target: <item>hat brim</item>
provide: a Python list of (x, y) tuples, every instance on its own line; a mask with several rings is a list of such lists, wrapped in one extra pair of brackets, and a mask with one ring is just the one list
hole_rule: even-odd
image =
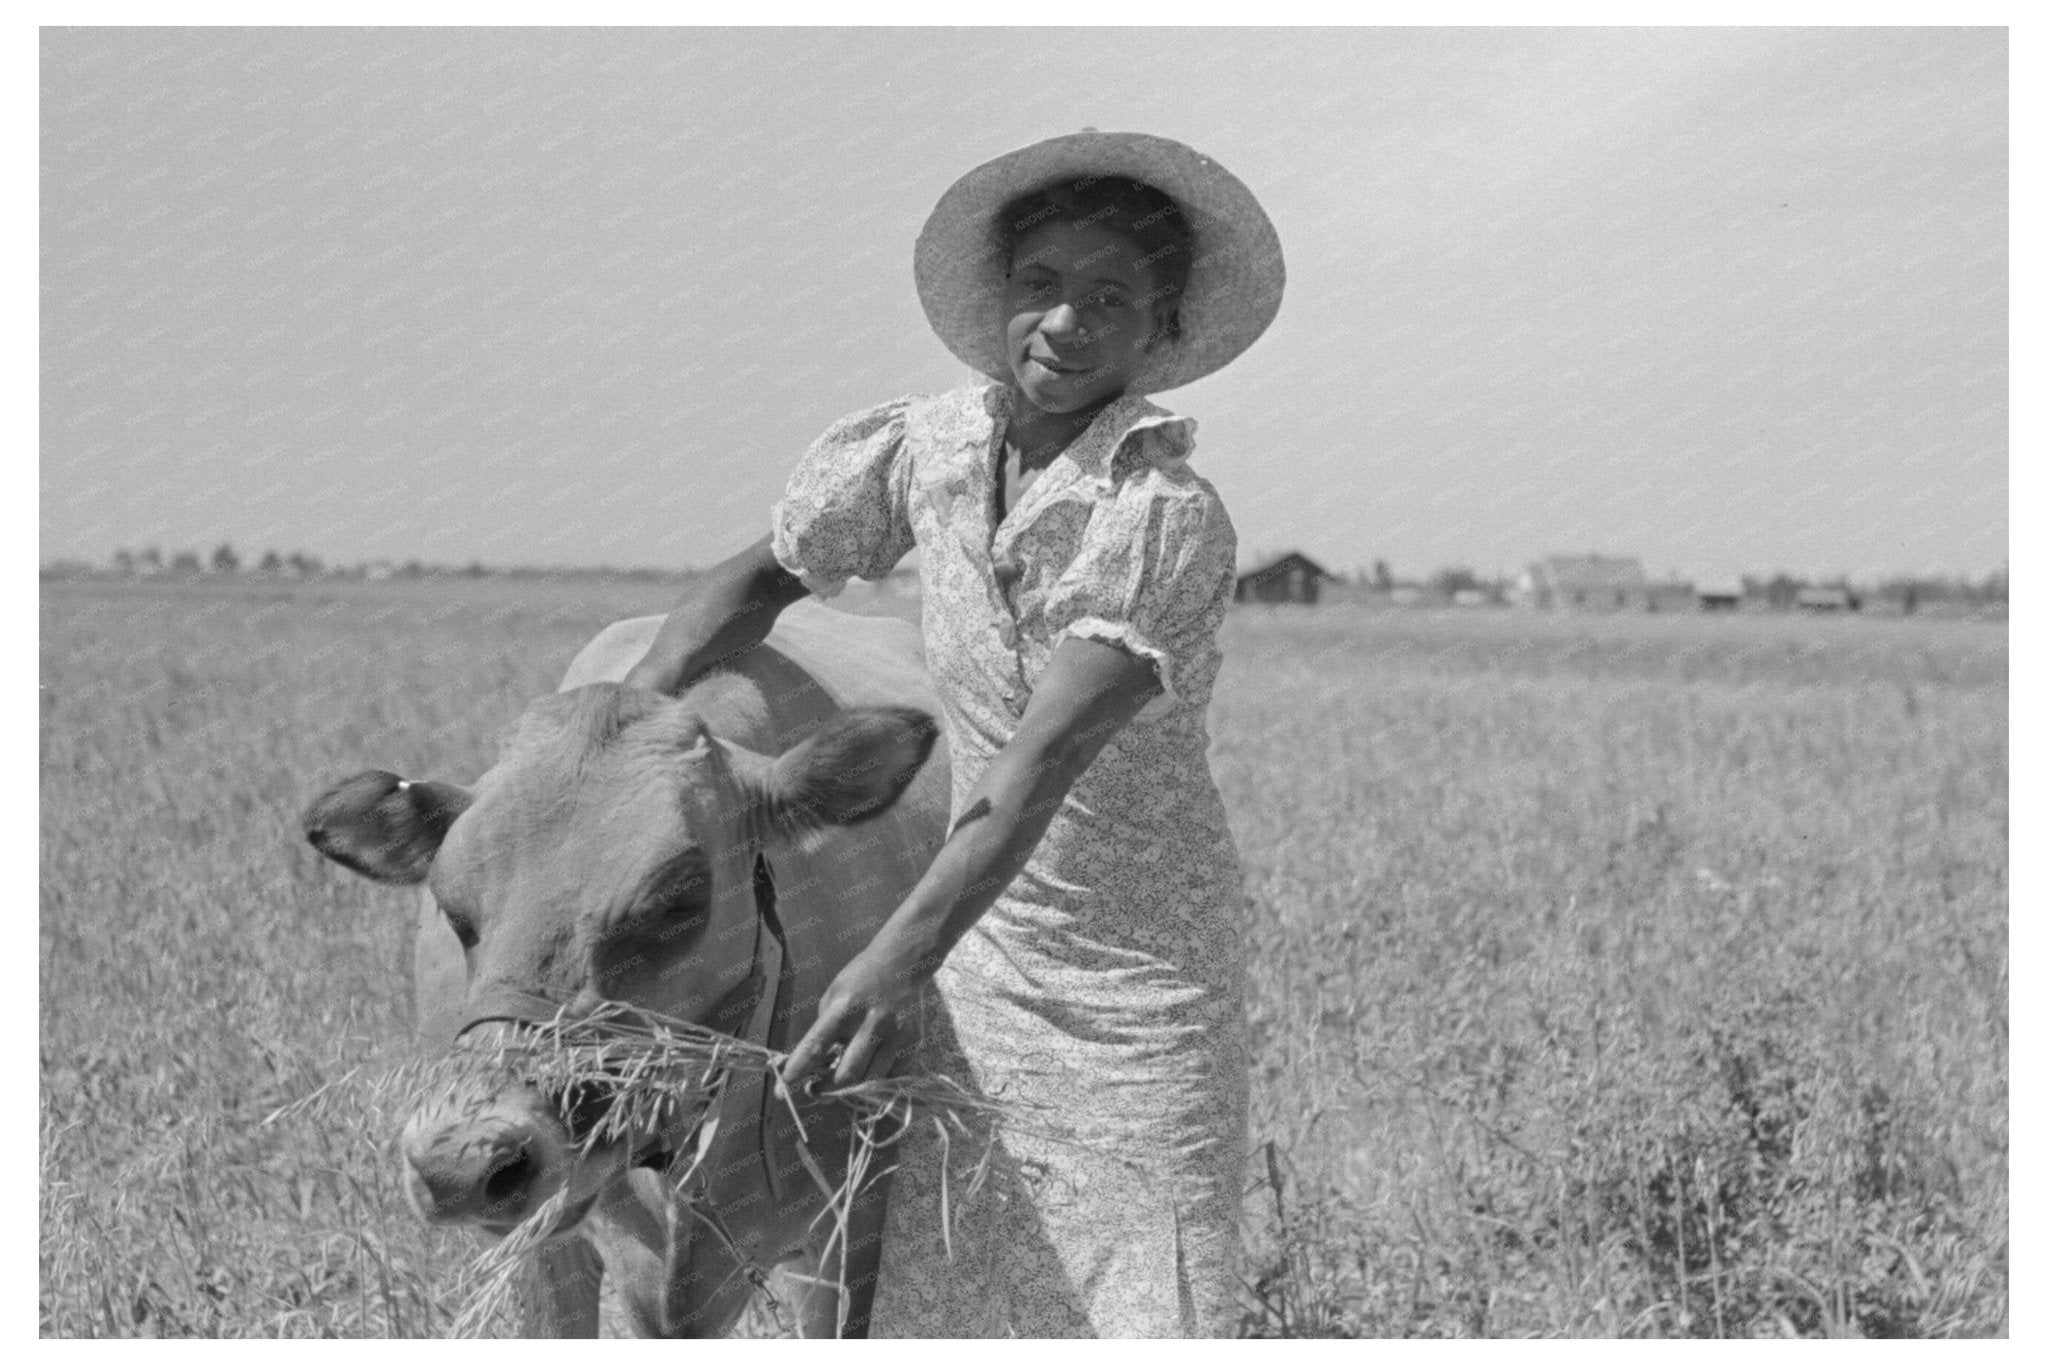
[(1052, 138), (1000, 156), (966, 173), (944, 193), (918, 237), (913, 264), (919, 297), (931, 326), (954, 356), (981, 373), (1006, 381), (1011, 377), (1004, 339), (1008, 318), (1003, 299), (1009, 260), (994, 226), (1001, 207), (1022, 194), (1089, 174), (1125, 176), (1149, 184), (1177, 201), (1194, 232), (1194, 249), (1189, 278), (1178, 305), (1180, 338), (1156, 346), (1125, 392), (1155, 393), (1184, 385), (1224, 367), (1261, 335), (1278, 311), (1286, 279), (1278, 234), (1249, 189), (1217, 163), (1179, 142), (1146, 134), (1087, 132)]

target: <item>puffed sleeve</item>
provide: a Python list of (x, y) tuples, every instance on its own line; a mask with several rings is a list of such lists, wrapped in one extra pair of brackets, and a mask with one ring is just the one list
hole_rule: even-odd
[(913, 399), (901, 399), (853, 414), (832, 425), (802, 456), (772, 514), (772, 551), (778, 562), (821, 598), (836, 595), (850, 577), (884, 578), (916, 544), (909, 515), (912, 461), (905, 445), (905, 413)]
[[(1190, 692), (1204, 693), (1214, 680), (1215, 640), (1235, 583), (1236, 535), (1220, 500), (1206, 484), (1182, 485), (1144, 497), (1123, 497), (1099, 510), (1091, 520), (1080, 550), (1047, 597), (1047, 627), (1054, 646), (1066, 635), (1117, 645), (1152, 664), (1163, 691), (1133, 717), (1142, 723), (1166, 715)], [(1196, 670), (1202, 670), (1201, 687), (1194, 687)]]

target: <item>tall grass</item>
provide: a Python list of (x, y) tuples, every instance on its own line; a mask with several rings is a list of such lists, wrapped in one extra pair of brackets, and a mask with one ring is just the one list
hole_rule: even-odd
[[(1532, 617), (1271, 609), (1233, 615), (1212, 723), (1215, 765), (1246, 860), (1256, 1048), (1245, 1330), (1259, 1334), (1953, 1334), (2002, 1332), (2006, 1313), (2005, 631), (1982, 623)], [(401, 1198), (389, 1127), (362, 1084), (405, 1053), (411, 903), (322, 865), (297, 835), (296, 813), (323, 780), (365, 766), (465, 778), (489, 766), (498, 733), (605, 621), (667, 606), (670, 585), (485, 581), (364, 585), (52, 582), (43, 587), (39, 1319), (44, 1335), (443, 1335), (475, 1292), (473, 1241), (422, 1229)]]
[(1233, 620), (1232, 683), (1215, 705), (1216, 763), (1249, 864), (1261, 1187), (1251, 1201), (1258, 1296), (1248, 1330), (1299, 1335), (1944, 1335), (2003, 1331), (2006, 1309), (2006, 703), (2003, 629), (1851, 621), (1400, 617), (1276, 612)]

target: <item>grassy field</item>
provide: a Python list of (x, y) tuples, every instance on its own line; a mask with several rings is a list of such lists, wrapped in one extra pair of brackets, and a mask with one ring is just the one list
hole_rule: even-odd
[[(1258, 1335), (1943, 1335), (2004, 1333), (2007, 1319), (2007, 635), (2002, 623), (1686, 617), (1584, 618), (1280, 608), (1233, 615), (1212, 720), (1213, 760), (1246, 862), (1256, 1055), (1244, 1331)], [(463, 1300), (469, 1240), (422, 1229), (398, 1191), (390, 1119), (360, 1082), (402, 1051), (409, 1017), (409, 903), (321, 864), (297, 835), (296, 814), (325, 780), (367, 766), (462, 778), (488, 767), (498, 732), (606, 621), (665, 607), (664, 583), (483, 581), (375, 584), (47, 582), (42, 605), (40, 1004), (40, 1326), (44, 1335), (430, 1335), (446, 1332)]]

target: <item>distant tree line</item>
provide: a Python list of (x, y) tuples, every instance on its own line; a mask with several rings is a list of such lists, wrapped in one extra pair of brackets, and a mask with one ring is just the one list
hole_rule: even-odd
[[(217, 574), (234, 574), (244, 571), (243, 557), (228, 543), (222, 543), (203, 559), (197, 550), (186, 549), (175, 551), (167, 557), (159, 547), (152, 545), (138, 551), (122, 548), (115, 550), (111, 558), (111, 571), (123, 575), (195, 575), (205, 572)], [(320, 576), (328, 571), (319, 558), (295, 551), (286, 556), (270, 548), (249, 571), (269, 575)]]
[[(312, 554), (265, 549), (252, 566), (227, 542), (205, 555), (195, 549), (180, 549), (167, 556), (158, 546), (115, 550), (106, 568), (67, 560), (45, 567), (46, 575), (112, 573), (122, 576), (243, 575), (300, 578), (378, 579), (617, 576), (657, 579), (685, 576), (686, 571), (656, 569), (492, 567), (475, 560), (456, 566), (411, 559), (401, 562), (378, 560), (331, 566)], [(1853, 605), (1882, 603), (1888, 611), (1909, 614), (1922, 608), (1963, 609), (2001, 608), (2008, 604), (2008, 570), (2002, 566), (1981, 577), (1906, 574), (1856, 586), (1843, 577), (1811, 578), (1784, 572), (1741, 575), (1742, 596), (1777, 610), (1795, 608), (1803, 591), (1816, 588), (1843, 590)], [(1506, 601), (1512, 580), (1504, 576), (1484, 576), (1468, 566), (1446, 566), (1422, 578), (1399, 577), (1384, 558), (1351, 574), (1331, 577), (1377, 593), (1413, 588), (1444, 598), (1476, 593), (1494, 602)]]
[(1934, 575), (1888, 577), (1873, 585), (1855, 586), (1845, 577), (1812, 580), (1780, 571), (1770, 576), (1744, 575), (1740, 578), (1744, 597), (1760, 600), (1773, 609), (1789, 609), (1797, 604), (1800, 593), (1810, 588), (1838, 589), (1847, 594), (1852, 605), (1881, 602), (1906, 615), (1925, 607), (1999, 608), (2008, 605), (2008, 570), (2001, 566), (1980, 579)]
[[(2008, 605), (2008, 569), (2002, 565), (1979, 578), (1966, 575), (1900, 575), (1854, 584), (1845, 576), (1806, 576), (1780, 571), (1769, 574), (1744, 574), (1739, 579), (1742, 597), (1773, 609), (1790, 610), (1798, 606), (1801, 593), (1814, 589), (1840, 589), (1854, 607), (1881, 605), (1891, 613), (1910, 614), (1921, 608), (1970, 609), (2002, 608)], [(1449, 600), (1460, 593), (1477, 593), (1496, 603), (1508, 601), (1514, 581), (1509, 575), (1483, 575), (1466, 565), (1445, 566), (1421, 577), (1396, 573), (1385, 559), (1375, 559), (1369, 567), (1359, 567), (1352, 575), (1332, 575), (1337, 581), (1383, 594), (1408, 588)]]
[(119, 576), (225, 576), (351, 579), (388, 579), (594, 576), (664, 578), (677, 576), (677, 571), (658, 569), (617, 569), (606, 566), (557, 568), (533, 567), (493, 567), (475, 559), (458, 566), (411, 559), (403, 561), (375, 560), (329, 565), (317, 556), (298, 551), (286, 553), (266, 548), (252, 565), (231, 544), (223, 542), (206, 555), (195, 549), (180, 549), (167, 554), (154, 544), (136, 551), (124, 547), (114, 551), (106, 567), (64, 560), (45, 567), (45, 575), (74, 575), (110, 572)]

